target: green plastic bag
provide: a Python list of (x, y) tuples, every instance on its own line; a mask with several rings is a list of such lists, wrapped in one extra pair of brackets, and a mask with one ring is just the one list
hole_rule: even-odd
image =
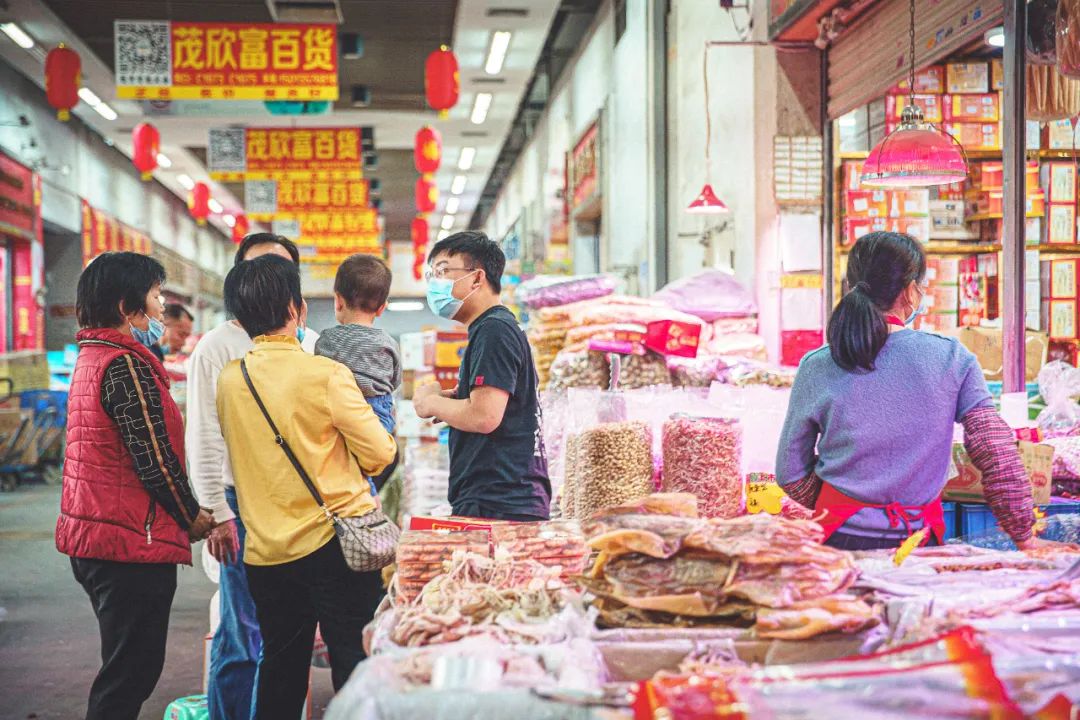
[(163, 720), (209, 720), (208, 699), (206, 695), (193, 695), (175, 700), (166, 708)]

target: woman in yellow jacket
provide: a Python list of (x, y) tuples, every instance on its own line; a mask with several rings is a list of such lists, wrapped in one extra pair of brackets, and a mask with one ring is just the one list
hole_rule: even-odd
[[(258, 719), (299, 718), (307, 694), (308, 672), (317, 623), (329, 649), (334, 690), (340, 688), (363, 657), (362, 630), (372, 617), (381, 595), (380, 572), (358, 573), (348, 568), (333, 527), (285, 455), (246, 384), (238, 360), (221, 371), (216, 402), (235, 481), (239, 508), (247, 529), (244, 563), (264, 642), (255, 698), (255, 715)], [(252, 383), (277, 427), (332, 512), (341, 517), (363, 516), (377, 507), (364, 476), (377, 475), (396, 455), (395, 443), (365, 400), (348, 368), (332, 360), (307, 354), (300, 347), (306, 313), (297, 265), (275, 255), (267, 255), (236, 265), (225, 280), (225, 305), (256, 344), (244, 360)]]

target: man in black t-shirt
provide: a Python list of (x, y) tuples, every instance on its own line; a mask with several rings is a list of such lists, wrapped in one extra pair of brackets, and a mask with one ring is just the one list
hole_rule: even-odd
[(542, 436), (542, 421), (538, 390), (538, 378), (528, 342), (512, 313), (500, 303), (501, 279), (506, 259), (500, 247), (481, 232), (459, 232), (437, 243), (429, 253), (428, 304), (438, 315), (464, 323), (468, 328), (468, 344), (462, 360), (457, 389), (443, 392), (437, 382), (416, 388), (413, 400), (416, 411), (421, 418), (437, 418), (450, 426), (449, 447), (450, 459), (449, 498), (455, 515), (518, 521), (540, 520), (549, 518), (551, 491)]

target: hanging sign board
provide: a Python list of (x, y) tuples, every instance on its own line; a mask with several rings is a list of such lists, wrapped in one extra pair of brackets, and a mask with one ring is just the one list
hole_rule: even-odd
[[(44, 285), (43, 223), (41, 217), (41, 178), (29, 168), (0, 153), (0, 241), (5, 236), (10, 238), (8, 255), (11, 263), (11, 286), (10, 309), (6, 305), (0, 292), (0, 310), (11, 315), (13, 332), (12, 345), (15, 350), (44, 350), (44, 309), (39, 292)], [(0, 332), (0, 351), (6, 349), (6, 341)]]
[(368, 208), (369, 198), (369, 188), (367, 180), (352, 180), (333, 182), (325, 180), (261, 180), (245, 182), (245, 212), (250, 219), (266, 221), (293, 219), (314, 213), (339, 213), (345, 211), (355, 211)]
[(599, 120), (597, 120), (585, 132), (575, 145), (570, 154), (568, 169), (570, 186), (571, 210), (577, 210), (595, 197), (599, 191)]
[(102, 253), (122, 251), (151, 255), (152, 244), (149, 236), (130, 227), (104, 212), (92, 207), (86, 200), (82, 200), (82, 232), (83, 266), (88, 265), (90, 261)]
[(115, 67), (118, 98), (145, 100), (313, 100), (333, 101), (339, 99), (337, 26), (329, 24), (272, 24), (118, 20), (114, 24)]
[(254, 180), (358, 180), (363, 178), (361, 162), (361, 132), (359, 127), (331, 127), (327, 128), (223, 128), (211, 129), (209, 134), (208, 163), (211, 178), (218, 181), (231, 182)]
[(35, 201), (35, 175), (31, 170), (0, 152), (0, 233), (24, 240), (33, 240), (36, 236), (37, 228), (40, 224), (39, 213), (40, 200)]

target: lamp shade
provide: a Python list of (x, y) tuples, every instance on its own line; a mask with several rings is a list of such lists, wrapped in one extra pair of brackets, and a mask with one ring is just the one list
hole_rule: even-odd
[(685, 212), (693, 214), (727, 214), (731, 212), (728, 206), (719, 199), (712, 188), (711, 184), (706, 183), (701, 192), (687, 208)]
[(158, 166), (158, 156), (160, 148), (160, 135), (156, 127), (148, 123), (141, 123), (132, 128), (132, 161), (136, 169), (140, 171), (142, 181), (149, 181), (152, 177), (152, 173)]
[(47, 53), (45, 64), (45, 80), (47, 99), (50, 105), (57, 110), (57, 119), (66, 122), (70, 117), (70, 111), (79, 101), (78, 92), (81, 85), (81, 61), (79, 55), (62, 43)]
[(923, 122), (921, 111), (914, 106), (905, 107), (901, 124), (872, 149), (864, 163), (861, 179), (862, 184), (869, 187), (917, 187), (952, 184), (964, 180), (968, 175), (966, 158), (962, 147), (953, 136), (939, 131), (934, 125)]

